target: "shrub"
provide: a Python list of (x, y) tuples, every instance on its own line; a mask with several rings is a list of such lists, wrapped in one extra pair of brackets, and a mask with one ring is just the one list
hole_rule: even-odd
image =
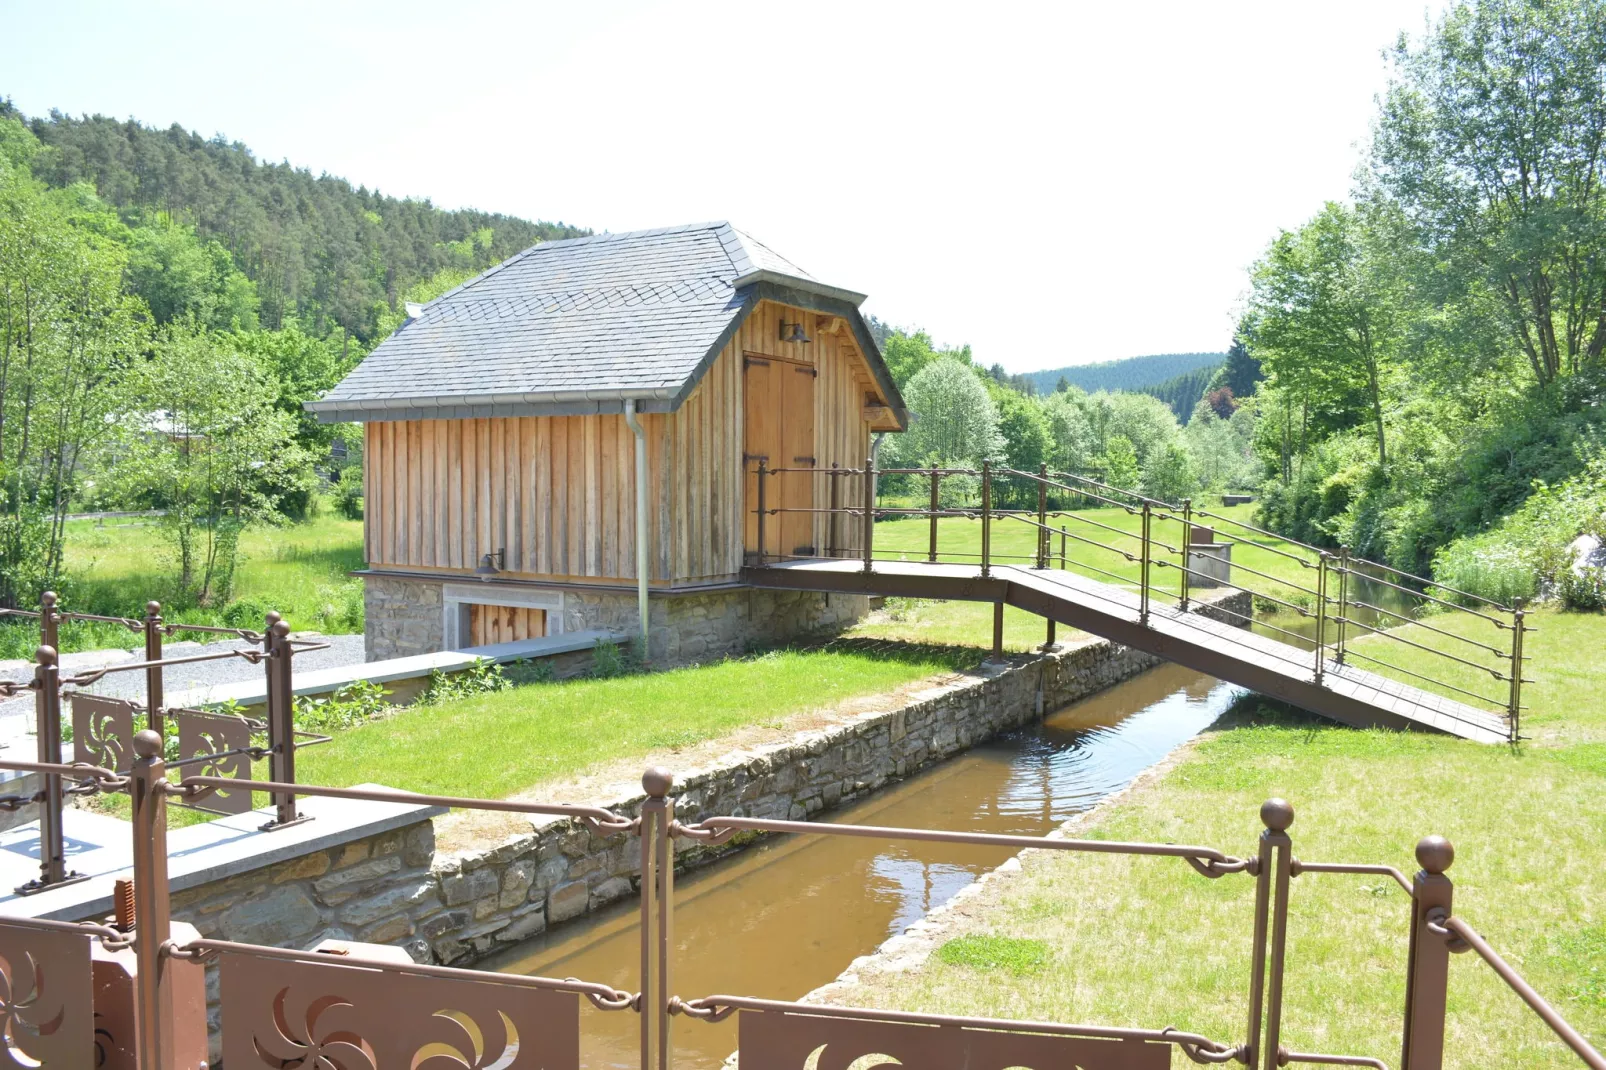
[(437, 669), (432, 671), (428, 688), (418, 704), (432, 705), (476, 695), (507, 690), (513, 686), (500, 665), (487, 659), (481, 659), (474, 665), (457, 673), (447, 674)]
[(333, 490), (333, 503), (337, 512), (348, 519), (362, 519), (364, 506), (364, 486), (363, 473), (360, 465), (349, 465), (341, 469)]
[(1570, 568), (1561, 573), (1557, 587), (1557, 593), (1565, 608), (1582, 611), (1600, 611), (1606, 608), (1606, 568), (1596, 567), (1587, 567), (1575, 571)]
[(591, 675), (596, 678), (608, 678), (626, 675), (639, 670), (639, 663), (632, 650), (628, 652), (615, 643), (607, 640), (598, 640), (593, 649), (593, 664)]
[(236, 599), (225, 606), (222, 612), (222, 620), (228, 627), (259, 630), (264, 627), (266, 614), (273, 608), (261, 599), (253, 596), (246, 596)]
[(293, 714), (294, 725), (300, 730), (326, 733), (332, 730), (347, 729), (389, 712), (394, 706), (382, 685), (370, 681), (358, 680), (327, 697), (304, 696), (296, 697)]

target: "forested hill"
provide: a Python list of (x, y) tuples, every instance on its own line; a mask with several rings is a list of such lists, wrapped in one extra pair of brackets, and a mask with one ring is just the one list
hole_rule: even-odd
[(1226, 353), (1210, 352), (1147, 355), (1091, 364), (1080, 365), (1026, 373), (1039, 393), (1053, 392), (1062, 377), (1072, 385), (1086, 391), (1131, 391), (1153, 387), (1204, 368), (1214, 368), (1225, 361)]
[[(362, 345), (374, 341), (386, 311), (394, 312), (407, 289), (444, 271), (478, 272), (537, 242), (589, 233), (574, 227), (473, 210), (445, 211), (425, 200), (401, 199), (288, 164), (257, 161), (247, 146), (218, 137), (208, 139), (175, 125), (163, 130), (101, 116), (73, 118), (54, 111), (48, 118), (27, 119), (0, 99), (0, 117), (23, 118), (44, 148), (29, 162), (34, 176), (57, 189), (86, 181), (130, 223), (163, 223), (192, 228), (204, 246), (214, 241), (254, 285), (259, 325), (276, 330), (292, 317), (316, 336), (347, 331)], [(159, 299), (151, 301), (153, 312), (162, 313)]]

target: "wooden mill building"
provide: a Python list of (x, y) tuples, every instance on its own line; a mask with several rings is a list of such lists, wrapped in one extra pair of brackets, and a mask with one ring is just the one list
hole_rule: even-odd
[[(760, 456), (772, 467), (862, 467), (877, 433), (904, 429), (908, 414), (859, 310), (864, 295), (822, 282), (726, 222), (549, 242), (527, 250), (423, 307), (311, 409), (323, 420), (364, 424), (369, 659), (598, 629), (634, 636), (647, 609), (654, 660), (678, 662), (835, 625), (862, 610), (862, 598), (748, 589), (740, 583), (743, 559), (756, 549), (755, 470)], [(821, 514), (786, 513), (769, 521), (765, 547), (772, 553), (851, 553), (858, 545), (857, 525)], [(769, 505), (805, 508), (827, 505), (829, 476), (794, 475), (771, 480)]]

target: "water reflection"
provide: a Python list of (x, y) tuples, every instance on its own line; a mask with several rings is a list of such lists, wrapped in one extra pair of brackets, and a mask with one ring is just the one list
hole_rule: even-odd
[[(678, 879), (674, 991), (688, 998), (722, 991), (790, 1000), (830, 980), (852, 960), (947, 900), (982, 872), (1005, 860), (1008, 850), (828, 837), (795, 837), (768, 842), (718, 865)], [(991, 741), (834, 816), (833, 821), (1039, 835), (1095, 804), (1216, 719), (1242, 690), (1176, 666), (1164, 666), (1046, 718), (1040, 725)], [(639, 948), (633, 902), (518, 946), (490, 967), (512, 972), (578, 977), (638, 989)], [(637, 1016), (584, 1007), (582, 1063), (591, 1068), (635, 1066)], [(677, 1063), (687, 1068), (716, 1067), (736, 1045), (734, 1019), (718, 1025), (680, 1019), (675, 1025)]]

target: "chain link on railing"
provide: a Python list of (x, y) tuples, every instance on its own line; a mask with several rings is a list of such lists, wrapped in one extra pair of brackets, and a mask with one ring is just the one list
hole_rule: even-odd
[[(677, 819), (673, 777), (664, 769), (647, 770), (639, 816), (630, 817), (597, 807), (429, 795), (388, 789), (262, 784), (261, 788), (324, 798), (410, 803), (567, 818), (601, 836), (637, 835), (640, 861), (640, 987), (637, 993), (585, 979), (502, 974), (423, 964), (354, 949), (339, 955), (205, 938), (175, 941), (167, 869), (166, 805), (227, 785), (225, 777), (193, 776), (170, 783), (160, 735), (145, 729), (134, 738), (135, 756), (129, 775), (83, 764), (0, 762), (0, 769), (48, 774), (130, 795), (133, 875), (130, 909), (120, 909), (118, 926), (0, 917), (0, 973), (18, 990), (6, 964), (21, 961), (11, 942), (41, 935), (100, 941), (110, 951), (130, 948), (137, 962), (132, 997), (137, 1070), (169, 1070), (185, 1037), (205, 1036), (205, 1001), (175, 999), (176, 965), (223, 961), (223, 1050), (249, 1050), (252, 1033), (238, 1023), (273, 1021), (291, 988), (230, 980), (230, 962), (247, 963), (252, 974), (273, 970), (318, 986), (340, 985), (355, 1021), (386, 1022), (411, 1038), (429, 1013), (396, 1015), (400, 1006), (475, 1008), (501, 989), (588, 1001), (601, 1011), (633, 1011), (640, 1016), (640, 1070), (668, 1070), (673, 1059), (676, 1018), (713, 1023), (741, 1016), (741, 1048), (760, 1065), (799, 1065), (823, 1043), (874, 1041), (872, 1049), (913, 1066), (961, 1056), (988, 1065), (1154, 1066), (1168, 1047), (1200, 1065), (1235, 1063), (1259, 1070), (1295, 1063), (1387, 1067), (1374, 1056), (1300, 1052), (1285, 1043), (1284, 1008), (1292, 997), (1285, 972), (1295, 881), (1317, 874), (1382, 874), (1401, 884), (1410, 897), (1406, 999), (1401, 1028), (1401, 1070), (1442, 1070), (1450, 954), (1475, 950), (1552, 1031), (1592, 1070), (1606, 1070), (1606, 1060), (1452, 909), (1451, 845), (1440, 837), (1426, 837), (1415, 848), (1420, 869), (1412, 880), (1388, 865), (1303, 862), (1293, 854), (1294, 808), (1277, 798), (1261, 806), (1258, 850), (1243, 857), (1203, 845), (1024, 836), (719, 816), (685, 824)], [(674, 986), (675, 840), (719, 844), (740, 833), (850, 837), (1181, 860), (1207, 879), (1243, 875), (1255, 883), (1244, 1038), (1232, 1043), (1169, 1027), (1152, 1029), (946, 1015), (760, 999), (736, 993), (683, 998)], [(562, 1009), (527, 1038), (552, 1035), (578, 1051), (579, 1014)], [(48, 960), (42, 964), (61, 984), (71, 967)], [(98, 1002), (90, 1029), (113, 1019)], [(396, 1037), (359, 1038), (381, 1047)], [(942, 1054), (928, 1050), (932, 1037), (941, 1037)]]
[[(270, 778), (281, 785), (294, 784), (295, 751), (331, 739), (295, 730), (293, 720), (293, 654), (325, 648), (329, 644), (290, 639), (288, 626), (276, 612), (267, 613), (262, 631), (164, 621), (159, 602), (149, 601), (139, 619), (62, 611), (55, 592), (43, 593), (39, 610), (2, 610), (0, 614), (38, 620), (40, 631), (33, 678), (26, 682), (0, 681), (0, 698), (31, 690), (35, 698), (35, 730), (42, 787), (32, 794), (0, 796), (0, 809), (14, 811), (30, 804), (39, 806), (40, 876), (15, 890), (24, 896), (87, 878), (67, 866), (63, 803), (68, 796), (94, 793), (104, 787), (82, 780), (68, 784), (59, 773), (47, 771), (63, 764), (63, 699), (73, 701), (75, 750), (81, 757), (90, 747), (101, 761), (133, 755), (133, 712), (144, 713), (148, 728), (164, 740), (172, 734), (167, 723), (169, 715), (198, 716), (202, 711), (178, 710), (165, 705), (164, 671), (169, 667), (237, 658), (264, 668), (267, 720), (234, 719), (251, 731), (267, 729), (268, 745), (207, 746), (176, 761), (175, 766), (220, 762), (234, 756), (270, 760)], [(143, 636), (143, 659), (63, 675), (58, 652), (61, 622), (76, 620), (119, 624)], [(163, 655), (164, 638), (182, 632), (227, 636), (260, 645), (262, 649), (234, 649), (175, 657)], [(144, 703), (105, 700), (85, 690), (110, 675), (141, 671), (146, 679)], [(305, 819), (297, 812), (292, 789), (274, 792), (275, 816), (264, 828), (283, 827)], [(123, 714), (98, 721), (78, 717), (77, 705), (97, 702), (117, 705)], [(250, 781), (250, 765), (242, 762), (237, 783)], [(241, 802), (249, 803), (249, 789), (243, 790)], [(75, 768), (96, 768), (81, 761)], [(235, 807), (213, 813), (239, 812)]]
[[(766, 519), (789, 513), (827, 514), (830, 531), (841, 514), (860, 521), (859, 552), (865, 572), (874, 570), (876, 519), (924, 519), (927, 526), (924, 560), (973, 562), (984, 580), (992, 577), (994, 564), (1019, 564), (1040, 570), (1053, 567), (1052, 538), (1060, 536), (1059, 569), (1098, 576), (1136, 594), (1139, 623), (1148, 624), (1160, 601), (1174, 596), (1184, 626), (1203, 627), (1187, 615), (1202, 588), (1219, 587), (1246, 593), (1258, 604), (1275, 607), (1274, 617), (1291, 613), (1304, 631), (1216, 605), (1211, 612), (1237, 617), (1309, 654), (1301, 660), (1280, 651), (1261, 652), (1302, 668), (1318, 686), (1359, 660), (1398, 680), (1408, 679), (1498, 713), (1510, 741), (1520, 739), (1523, 685), (1534, 681), (1525, 674), (1524, 638), (1533, 632), (1521, 606), (1500, 604), (1352, 554), (1346, 546), (1332, 551), (1294, 540), (1185, 500), (1178, 506), (1074, 473), (1028, 472), (983, 462), (979, 469), (929, 467), (876, 469), (872, 458), (861, 468), (769, 468), (759, 460), (756, 502), (759, 565), (782, 563), (799, 555), (767, 552)], [(765, 487), (774, 475), (825, 474), (833, 484), (846, 474), (861, 479), (862, 499), (850, 506), (834, 491), (828, 508), (776, 506)], [(879, 506), (874, 495), (878, 474), (928, 480), (929, 500), (925, 506)], [(941, 548), (940, 519), (979, 521), (979, 552)], [(939, 489), (944, 479), (979, 476), (979, 508), (944, 507)], [(995, 553), (995, 520), (1034, 528), (1030, 554)], [(1433, 623), (1429, 614), (1457, 615), (1492, 625), (1506, 637), (1500, 645)], [(1001, 481), (1025, 487), (1035, 496), (1035, 509), (997, 508)], [(1390, 623), (1407, 625), (1494, 660), (1486, 663), (1412, 638)], [(1240, 559), (1250, 552), (1285, 562), (1307, 581), (1265, 570)], [(1119, 510), (1135, 522), (1123, 528), (1065, 503)], [(1485, 694), (1462, 677), (1467, 670), (1504, 685), (1504, 695)], [(1410, 651), (1418, 663), (1414, 668), (1382, 656), (1390, 650)], [(1157, 526), (1175, 522), (1181, 530), (1178, 546), (1166, 541)], [(1380, 605), (1386, 594), (1413, 601), (1419, 611)], [(1001, 604), (995, 607), (995, 655), (1001, 641)], [(1101, 553), (1118, 559), (1110, 568), (1096, 563)], [(1066, 552), (1069, 543), (1094, 552), (1080, 555)], [(1177, 576), (1174, 587), (1159, 580), (1168, 570)], [(1053, 622), (1048, 622), (1048, 646), (1054, 642)], [(1357, 646), (1356, 634), (1374, 641)]]

